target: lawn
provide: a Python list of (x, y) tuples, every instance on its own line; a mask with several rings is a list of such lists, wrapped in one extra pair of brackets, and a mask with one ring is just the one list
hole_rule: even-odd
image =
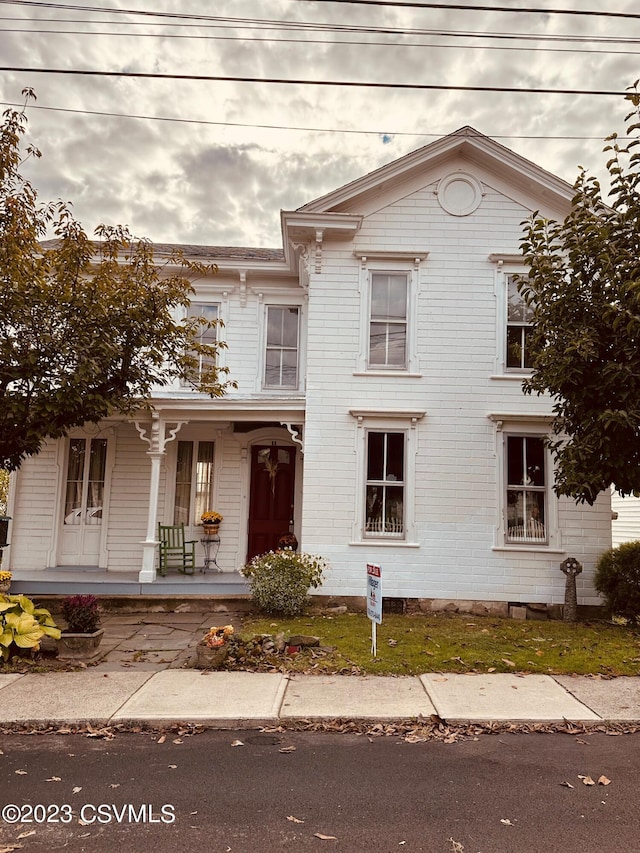
[(392, 675), (406, 675), (430, 672), (531, 672), (547, 674), (588, 674), (608, 676), (640, 675), (640, 634), (630, 628), (604, 621), (569, 623), (557, 621), (523, 621), (500, 618), (442, 614), (408, 616), (387, 614), (377, 629), (377, 658), (371, 656), (371, 624), (364, 614), (346, 614), (333, 616), (311, 616), (281, 619), (274, 618), (246, 619), (241, 632), (245, 636), (255, 633), (318, 635), (323, 648), (331, 647), (334, 651), (306, 652), (287, 658), (287, 669), (323, 672), (357, 672)]

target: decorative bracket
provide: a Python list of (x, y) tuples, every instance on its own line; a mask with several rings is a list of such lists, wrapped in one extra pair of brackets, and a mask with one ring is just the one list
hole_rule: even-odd
[(322, 263), (322, 247), (323, 235), (324, 233), (322, 229), (316, 229), (315, 238), (315, 273), (321, 273)]
[(186, 421), (178, 421), (173, 428), (168, 428), (169, 436), (166, 435), (167, 426), (165, 422), (161, 420), (158, 412), (153, 411), (151, 417), (151, 424), (149, 429), (136, 420), (133, 422), (139, 434), (141, 439), (147, 443), (149, 447), (149, 453), (164, 453), (166, 444), (175, 439), (176, 435), (184, 424), (189, 423)]
[(286, 428), (290, 434), (293, 441), (295, 442), (300, 446), (302, 454), (304, 454), (304, 445), (302, 433), (302, 429), (298, 425), (294, 425), (290, 423), (282, 423)]
[(240, 270), (239, 272), (240, 288), (239, 292), (240, 300), (240, 304), (242, 308), (246, 307), (247, 293), (247, 274), (246, 270)]

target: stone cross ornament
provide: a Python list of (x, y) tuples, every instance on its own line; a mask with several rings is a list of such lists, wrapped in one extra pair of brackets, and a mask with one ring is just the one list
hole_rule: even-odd
[(565, 590), (565, 596), (563, 612), (563, 617), (564, 621), (576, 622), (577, 618), (577, 603), (576, 580), (577, 575), (583, 571), (583, 567), (577, 558), (569, 557), (560, 564), (561, 571), (566, 575)]

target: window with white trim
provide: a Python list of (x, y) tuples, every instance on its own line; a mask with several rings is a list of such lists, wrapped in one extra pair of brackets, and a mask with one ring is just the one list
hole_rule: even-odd
[(405, 449), (406, 437), (404, 432), (392, 432), (368, 430), (367, 435), (367, 464), (365, 488), (365, 536), (379, 536), (403, 538), (405, 530)]
[(506, 483), (505, 518), (506, 542), (511, 543), (525, 543), (548, 544), (547, 511), (547, 453), (543, 437), (539, 436), (506, 434), (505, 439), (505, 463)]
[[(189, 304), (188, 314), (189, 318), (203, 318), (208, 322), (220, 320), (220, 305), (216, 303), (194, 301)], [(216, 363), (216, 360), (199, 353), (193, 352), (194, 357), (198, 360), (191, 382), (186, 378), (180, 383), (184, 387), (192, 387), (193, 383), (198, 381), (204, 369)], [(196, 338), (199, 343), (209, 345), (218, 343), (218, 325), (212, 327), (200, 326)]]
[(509, 273), (506, 277), (507, 296), (506, 343), (505, 364), (507, 371), (518, 370), (528, 370), (532, 368), (532, 364), (529, 344), (532, 331), (533, 307), (527, 304), (519, 290), (518, 284), (523, 276)]
[(370, 272), (370, 308), (368, 366), (374, 368), (386, 368), (403, 369), (407, 368), (408, 297), (409, 275), (405, 272)]
[(266, 311), (265, 359), (264, 388), (298, 388), (299, 359), (299, 330), (300, 310), (298, 306), (267, 305)]
[(174, 500), (174, 524), (198, 525), (203, 512), (213, 508), (214, 467), (214, 441), (178, 441)]

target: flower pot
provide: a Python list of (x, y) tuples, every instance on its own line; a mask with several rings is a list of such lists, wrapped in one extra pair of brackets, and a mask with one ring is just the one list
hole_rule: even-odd
[(7, 580), (3, 581), (0, 581), (0, 594), (9, 594), (11, 584), (11, 580)]
[(58, 658), (68, 660), (87, 660), (91, 659), (97, 655), (99, 646), (105, 630), (101, 628), (92, 633), (79, 633), (63, 632), (58, 643)]
[(220, 525), (218, 524), (203, 524), (204, 535), (216, 535), (219, 533), (219, 529)]
[(224, 662), (228, 656), (229, 648), (227, 644), (218, 647), (212, 648), (203, 644), (199, 644), (196, 648), (197, 657), (196, 668), (201, 669), (215, 669), (220, 667)]

